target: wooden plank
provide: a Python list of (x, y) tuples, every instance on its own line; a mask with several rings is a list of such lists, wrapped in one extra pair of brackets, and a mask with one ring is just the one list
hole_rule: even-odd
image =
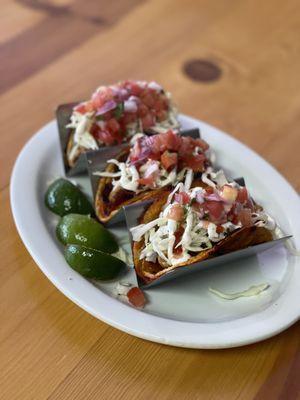
[[(215, 8), (208, 9), (202, 14), (203, 24), (196, 25), (192, 11), (182, 12), (180, 5), (173, 4), (170, 20), (156, 26), (156, 36), (164, 38), (164, 46), (159, 40), (153, 41), (152, 34), (136, 37), (138, 22), (142, 20), (144, 29), (150, 33), (153, 23), (163, 11), (163, 3), (159, 3), (153, 14), (147, 13), (147, 5), (136, 9), (121, 23), (111, 31), (98, 35), (76, 50), (1, 97), (0, 101), (2, 110), (1, 124), (5, 130), (13, 128), (14, 134), (1, 138), (5, 147), (12, 146), (14, 151), (2, 155), (4, 168), (9, 169), (15, 156), (21, 145), (42, 123), (51, 117), (51, 111), (58, 103), (88, 96), (91, 91), (101, 83), (112, 81), (131, 76), (159, 80), (174, 93), (174, 97), (182, 110), (203, 119), (224, 129), (245, 142), (272, 161), (276, 159), (275, 166), (299, 188), (299, 176), (296, 166), (296, 157), (288, 157), (293, 151), (297, 135), (296, 129), (290, 129), (298, 115), (298, 83), (293, 80), (293, 74), (285, 78), (286, 84), (281, 84), (279, 78), (287, 66), (285, 58), (274, 65), (271, 60), (247, 58), (247, 48), (242, 41), (240, 59), (233, 51), (236, 32), (234, 22), (239, 14), (239, 8), (227, 9), (218, 7), (220, 29), (217, 38), (215, 25), (209, 22), (218, 20)], [(201, 84), (190, 81), (182, 72), (183, 62), (195, 56), (215, 61), (223, 70), (222, 78), (213, 84)], [(291, 25), (286, 22), (286, 14), (282, 11), (282, 20), (275, 25), (266, 19), (264, 34), (278, 36), (284, 27), (288, 33), (284, 40), (288, 42), (295, 25), (296, 16), (290, 18)], [(21, 114), (17, 120), (12, 121), (10, 102), (14, 102)], [(282, 44), (275, 39), (272, 47), (268, 42), (274, 57), (279, 54)], [(224, 30), (227, 34), (232, 48), (221, 48)], [(87, 64), (89, 73), (85, 85), (77, 85), (79, 75), (86, 74)], [(279, 82), (280, 96), (276, 96), (270, 88), (274, 80)], [(147, 49), (147, 63), (137, 55), (142, 47)], [(128, 57), (123, 60), (123, 53), (115, 52), (112, 57), (112, 42), (115, 48), (122, 48)], [(246, 25), (248, 37), (251, 41), (253, 28)], [(215, 50), (199, 46), (199, 38), (205, 43)], [(101, 64), (101, 77), (99, 73), (98, 63), (102, 59), (110, 62)], [(285, 106), (288, 98), (289, 108), (284, 114), (280, 112)], [(189, 31), (189, 48), (185, 45), (187, 38), (184, 34)], [(251, 10), (246, 9), (243, 16), (244, 20)], [(298, 69), (297, 62), (292, 67), (295, 74)], [(100, 40), (101, 46), (95, 55), (94, 49), (98, 46)], [(177, 29), (175, 33), (170, 33), (175, 23)], [(35, 104), (35, 115), (32, 115), (32, 104)], [(20, 93), (27, 93), (26, 102)], [(73, 65), (72, 74), (69, 73), (69, 65)], [(2, 186), (7, 183), (7, 179), (2, 179)], [(44, 102), (36, 102), (42, 96)], [(270, 146), (275, 140), (277, 146)], [(270, 10), (266, 9), (264, 18)], [(245, 64), (240, 61), (245, 59)], [(31, 118), (26, 117), (31, 113)], [(56, 90), (50, 90), (54, 86)]]
[[(26, 31), (0, 45), (0, 52), (2, 60), (0, 67), (0, 74), (6, 78), (0, 81), (0, 93), (4, 92), (55, 60), (68, 51), (78, 46), (92, 36), (115, 23), (124, 14), (137, 4), (137, 0), (131, 0), (123, 1), (119, 6), (111, 7), (107, 10), (107, 7), (100, 7), (101, 15), (99, 15), (99, 2), (94, 0), (88, 0), (84, 3), (76, 1), (71, 7), (67, 5), (61, 6), (48, 6), (47, 3), (38, 3), (30, 1), (29, 3), (35, 6), (38, 10), (45, 11), (48, 16), (42, 19), (39, 23), (34, 25)], [(17, 60), (22, 60), (22, 62), (17, 62)]]
[[(294, 334), (289, 341), (285, 342), (284, 348), (282, 350), (278, 355), (274, 364), (267, 377), (259, 389), (255, 397), (255, 400), (262, 400), (267, 398), (284, 399), (295, 399), (300, 393), (300, 389), (299, 380), (297, 375), (297, 371), (300, 365), (300, 357), (299, 353), (300, 343), (300, 338), (299, 331), (296, 327), (294, 330)], [(297, 325), (299, 328), (299, 323)]]
[(1, 0), (0, 27), (1, 25), (0, 34), (0, 45), (7, 41), (12, 40), (15, 36), (20, 35), (28, 29), (30, 29), (34, 25), (40, 22), (43, 18), (43, 14), (37, 11), (24, 8), (23, 6), (17, 3), (10, 0)]
[(57, 290), (39, 270), (23, 246), (14, 226), (9, 209), (9, 193), (8, 188), (1, 192), (0, 227), (1, 232), (5, 232), (0, 241), (0, 252), (2, 259), (0, 266), (0, 371), (1, 398), (13, 399), (17, 398), (28, 399), (38, 398), (42, 399), (47, 397), (61, 380), (66, 377), (82, 357), (84, 350), (88, 348), (109, 328), (81, 310), (61, 294)]
[[(48, 297), (29, 313), (0, 344), (0, 353), (1, 367), (0, 371), (1, 395), (4, 399), (46, 399), (54, 389), (72, 370), (97, 339), (109, 328), (78, 308), (64, 297), (56, 289)], [(38, 279), (35, 284), (40, 284)]]
[[(254, 398), (261, 385), (268, 380), (270, 371), (277, 362), (281, 350), (285, 346), (288, 335), (293, 355), (295, 354), (295, 345), (299, 340), (299, 327), (291, 329), (289, 333), (253, 346), (222, 351), (204, 351), (172, 348), (142, 341), (110, 330), (96, 342), (79, 364), (57, 388), (50, 397), (51, 400), (60, 399), (82, 399), (87, 396), (89, 400), (100, 398), (107, 399), (111, 398), (146, 399), (158, 398), (163, 400), (168, 399), (234, 399), (239, 397), (246, 400)], [(281, 390), (286, 375), (283, 370), (279, 370), (277, 377), (277, 387), (272, 398), (276, 399)]]
[(2, 235), (0, 243), (0, 252), (4, 257), (5, 262), (1, 263), (0, 270), (0, 288), (2, 284), (6, 284), (7, 280), (17, 271), (21, 269), (25, 265), (31, 262), (31, 258), (25, 249), (18, 235), (12, 218), (9, 201), (9, 189), (7, 188), (0, 192), (1, 205), (0, 210), (0, 228), (1, 232), (5, 232), (5, 235)]

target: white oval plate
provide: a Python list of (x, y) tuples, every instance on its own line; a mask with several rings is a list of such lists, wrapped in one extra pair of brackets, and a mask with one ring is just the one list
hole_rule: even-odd
[[(269, 337), (282, 331), (299, 319), (300, 313), (300, 266), (299, 258), (291, 255), (284, 246), (269, 250), (256, 257), (205, 271), (147, 290), (148, 304), (142, 312), (116, 298), (114, 291), (115, 282), (105, 283), (96, 283), (87, 280), (68, 267), (63, 256), (63, 250), (55, 238), (54, 229), (58, 219), (44, 207), (44, 193), (50, 181), (63, 174), (56, 124), (53, 120), (44, 127), (29, 140), (19, 155), (15, 164), (11, 181), (11, 205), (18, 232), (31, 255), (40, 268), (56, 287), (75, 303), (91, 314), (103, 321), (125, 332), (145, 339), (170, 345), (194, 348), (224, 348), (249, 344)], [(254, 198), (275, 218), (286, 233), (293, 235), (294, 245), (300, 249), (300, 206), (298, 195), (282, 176), (258, 155), (244, 145), (221, 131), (198, 120), (182, 115), (181, 120), (183, 127), (188, 129), (197, 126), (201, 129), (202, 135), (216, 152), (218, 163), (233, 177), (243, 176)], [(230, 292), (243, 290), (254, 284), (269, 282), (270, 288), (258, 296), (231, 301), (219, 299), (207, 290), (211, 287)], [(128, 236), (124, 229), (113, 229), (123, 243), (128, 242)], [(122, 279), (134, 283), (136, 279), (131, 269)], [(78, 181), (89, 190), (89, 186), (86, 178)]]

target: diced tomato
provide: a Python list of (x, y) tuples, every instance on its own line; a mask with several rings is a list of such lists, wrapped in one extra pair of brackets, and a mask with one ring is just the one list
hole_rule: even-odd
[(79, 104), (74, 107), (74, 111), (78, 112), (82, 114), (85, 114), (86, 112), (86, 103), (81, 103)]
[[(150, 136), (146, 136), (140, 139), (133, 149), (130, 157), (131, 161), (135, 163), (148, 159), (160, 161), (165, 168), (169, 169), (178, 164), (179, 169), (186, 167), (190, 168), (194, 171), (203, 171), (204, 166), (206, 159), (205, 153), (193, 154), (194, 150), (197, 145), (196, 140), (192, 139), (193, 138), (182, 137), (171, 130), (167, 131), (167, 132)], [(146, 116), (142, 118), (143, 128), (147, 129), (153, 125), (155, 121), (153, 113), (149, 112)], [(121, 117), (119, 121), (121, 130), (125, 132), (124, 124)], [(124, 120), (127, 118), (125, 114)]]
[(133, 287), (128, 291), (127, 296), (129, 303), (138, 308), (142, 308), (144, 307), (146, 303), (146, 299), (144, 294), (142, 290), (141, 289), (137, 287)]
[(173, 253), (175, 257), (181, 255), (183, 250), (183, 249), (181, 245), (177, 247), (174, 247), (173, 252)]
[(219, 220), (221, 217), (224, 210), (223, 204), (221, 202), (215, 201), (206, 201), (205, 203), (205, 207), (213, 220)]
[(101, 96), (101, 94), (97, 92), (95, 92), (92, 96), (92, 97), (91, 101), (94, 108), (94, 109), (98, 109), (102, 107), (105, 101), (103, 96)]
[[(141, 120), (142, 127), (145, 131), (150, 128), (157, 122), (164, 121), (167, 117), (167, 111), (169, 107), (169, 100), (165, 94), (148, 85), (146, 82), (140, 81), (141, 82), (127, 80), (111, 86), (100, 87), (91, 97), (91, 99), (74, 107), (74, 110), (83, 114), (90, 112), (98, 111), (98, 116), (101, 116), (101, 120), (106, 123), (105, 129), (92, 128), (92, 134), (98, 140), (108, 145), (121, 142), (129, 124), (136, 122), (139, 117)], [(162, 153), (166, 150), (177, 151), (180, 146), (180, 142), (175, 141), (170, 144), (172, 137), (172, 132), (165, 137), (161, 137), (153, 142), (150, 148), (151, 157), (155, 160), (159, 160)], [(135, 101), (138, 106), (137, 112), (126, 112), (122, 110), (122, 114), (116, 118), (115, 111), (112, 107), (112, 104), (119, 104), (129, 99), (131, 96), (135, 96)], [(145, 149), (142, 145), (140, 147), (142, 160), (146, 152), (149, 157), (149, 149)], [(145, 143), (146, 147), (149, 144)]]
[(190, 137), (182, 137), (181, 140), (179, 151), (180, 155), (183, 156), (187, 155), (188, 154), (192, 153), (195, 147), (193, 143), (193, 139)]
[(195, 139), (196, 145), (199, 147), (204, 151), (208, 150), (209, 146), (203, 139)]
[(148, 129), (152, 126), (154, 125), (154, 120), (153, 116), (149, 113), (141, 119), (141, 121), (143, 129)]
[(179, 192), (181, 193), (176, 193), (174, 197), (175, 201), (182, 205), (185, 205), (190, 203), (190, 195), (189, 197), (188, 193), (184, 192)]
[(93, 124), (90, 130), (91, 135), (96, 139), (98, 139), (98, 134), (100, 130), (100, 128), (97, 124)]
[(124, 114), (120, 119), (120, 123), (124, 125), (124, 128), (126, 128), (126, 124), (127, 125), (135, 121), (136, 121), (137, 117), (138, 116), (134, 113), (124, 113)]
[(210, 186), (209, 186), (205, 188), (206, 193), (209, 194), (213, 194), (214, 193), (214, 189)]
[(204, 167), (204, 163), (206, 159), (205, 155), (204, 154), (200, 154), (194, 155), (190, 154), (186, 156), (184, 160), (186, 166), (194, 171), (203, 171)]
[(163, 166), (166, 170), (177, 165), (178, 158), (178, 154), (176, 153), (170, 153), (170, 152), (166, 150), (161, 156), (161, 162)]
[(250, 209), (246, 208), (244, 208), (239, 212), (238, 217), (237, 215), (239, 221), (241, 222), (242, 226), (246, 227), (254, 225), (253, 224), (251, 214), (252, 214)]
[(144, 91), (141, 96), (141, 99), (144, 104), (149, 108), (153, 108), (155, 103), (155, 99), (153, 95), (152, 95), (150, 91)]
[(167, 111), (163, 110), (159, 110), (161, 111), (156, 111), (156, 117), (158, 122), (161, 122), (167, 119)]
[(157, 135), (154, 135), (148, 138), (146, 138), (144, 139), (145, 145), (147, 148), (149, 146), (151, 151), (151, 155), (153, 156), (157, 156), (154, 158), (160, 159), (160, 154), (164, 152), (166, 149), (165, 142), (164, 144), (164, 139), (161, 134)]
[(234, 215), (232, 218), (232, 223), (236, 225), (238, 224), (239, 220), (237, 216), (238, 215)]
[(119, 131), (120, 129), (120, 125), (116, 119), (113, 118), (108, 121), (106, 127), (107, 125), (107, 129), (113, 133), (115, 133)]
[(248, 192), (246, 188), (244, 187), (243, 187), (239, 189), (237, 196), (236, 201), (242, 204), (246, 202), (248, 199)]
[(129, 82), (128, 86), (132, 94), (132, 95), (136, 96), (140, 96), (141, 92), (142, 94), (143, 88), (140, 87), (136, 82), (132, 81), (130, 82)]
[(107, 86), (105, 87), (103, 87), (99, 90), (98, 90), (92, 95), (91, 102), (92, 105), (95, 110), (99, 109), (108, 101), (113, 99), (114, 97), (114, 92), (111, 87)]
[(155, 180), (153, 176), (148, 176), (150, 177), (142, 178), (138, 179), (138, 183), (141, 185), (152, 187), (153, 187), (153, 185)]
[(149, 110), (147, 106), (145, 104), (141, 103), (140, 105), (139, 103), (138, 110), (138, 116), (140, 117), (144, 117), (148, 114)]
[(118, 144), (121, 144), (123, 140), (124, 136), (124, 134), (120, 129), (119, 131), (113, 134), (115, 139)]
[(162, 99), (158, 98), (155, 102), (153, 106), (153, 108), (156, 112), (161, 111), (163, 111), (163, 103)]
[(217, 225), (216, 230), (217, 233), (219, 234), (223, 232), (224, 230), (224, 229), (221, 225)]
[(231, 221), (233, 224), (237, 225), (239, 221), (237, 215), (237, 203), (234, 203), (231, 208), (229, 212), (227, 214), (227, 221)]
[(167, 218), (171, 219), (178, 222), (182, 220), (183, 220), (184, 216), (184, 212), (183, 207), (179, 204), (173, 204), (168, 213)]
[(171, 151), (177, 151), (180, 149), (182, 142), (182, 138), (174, 132), (171, 130), (170, 130), (163, 134), (161, 134), (161, 136), (167, 149)]
[(94, 109), (93, 105), (91, 101), (87, 101), (85, 104), (86, 112), (93, 112), (94, 110)]

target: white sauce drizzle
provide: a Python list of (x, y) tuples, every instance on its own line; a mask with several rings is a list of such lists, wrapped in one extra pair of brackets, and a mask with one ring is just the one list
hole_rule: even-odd
[(256, 296), (260, 294), (271, 286), (267, 283), (262, 283), (262, 284), (250, 286), (249, 288), (243, 291), (232, 293), (225, 293), (217, 289), (211, 288), (210, 286), (209, 291), (218, 297), (219, 297), (226, 300), (234, 300), (243, 297), (251, 297)]

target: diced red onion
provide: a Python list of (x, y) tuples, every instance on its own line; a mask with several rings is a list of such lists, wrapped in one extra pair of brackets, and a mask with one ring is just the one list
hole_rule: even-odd
[(127, 98), (128, 96), (128, 91), (125, 89), (123, 88), (119, 90), (119, 94), (120, 96), (123, 100)]
[(124, 103), (124, 111), (127, 112), (132, 113), (136, 113), (137, 111), (137, 105), (135, 101), (130, 100), (126, 100)]
[(114, 100), (108, 100), (101, 108), (97, 110), (96, 115), (97, 116), (105, 114), (107, 112), (112, 110), (116, 108), (117, 104)]
[(144, 175), (144, 178), (148, 178), (149, 177), (153, 174), (159, 170), (159, 168), (157, 162), (152, 162), (147, 169)]
[(214, 194), (210, 194), (204, 197), (206, 198), (204, 199), (212, 201), (224, 202), (224, 198), (223, 200), (217, 193), (212, 193)]
[(156, 91), (160, 92), (162, 89), (162, 88), (159, 84), (154, 81), (152, 81), (148, 84), (148, 88), (149, 88)]
[(127, 99), (130, 101), (134, 101), (135, 103), (139, 103), (140, 102), (140, 98), (136, 96), (132, 95)]
[(205, 203), (204, 202), (204, 198), (202, 193), (201, 192), (197, 192), (196, 195), (196, 199), (199, 204)]

